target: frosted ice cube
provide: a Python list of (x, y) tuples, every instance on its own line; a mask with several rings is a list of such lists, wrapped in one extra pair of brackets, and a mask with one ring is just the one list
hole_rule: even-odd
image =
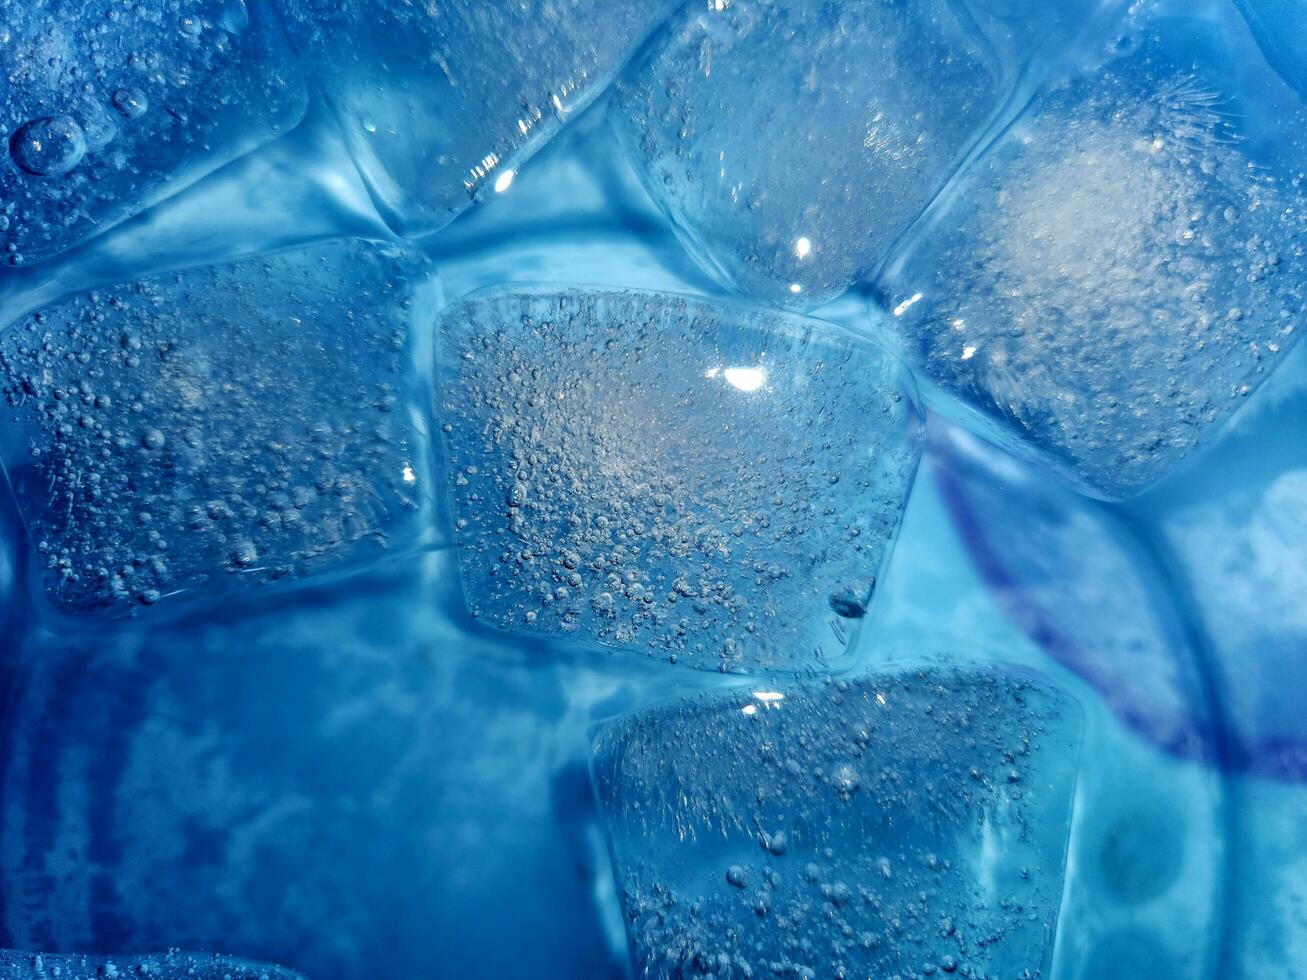
[(765, 0), (739, 0), (730, 4), (689, 4), (643, 68), (619, 84), (615, 121), (651, 194), (670, 214), (686, 246), (725, 283), (745, 293), (783, 303), (812, 307), (842, 292), (879, 259), (932, 197), (1003, 97), (1002, 68), (968, 18), (946, 2), (907, 0), (850, 4), (776, 3)]
[(4, 433), (5, 462), (52, 601), (70, 612), (123, 611), (181, 592), (211, 595), (330, 567), (416, 536), (414, 528), (425, 488), (424, 435), (413, 416), (419, 397), (415, 360), (426, 346), (410, 330), (431, 313), (433, 288), (425, 261), (389, 245), (347, 240), (141, 280), (77, 296), (23, 318), (0, 337), (0, 375), (14, 422)]
[(5, 980), (100, 980), (104, 978), (144, 976), (164, 980), (298, 980), (302, 980), (301, 975), (286, 969), (220, 954), (183, 952), (174, 950), (162, 954), (115, 956), (75, 954), (29, 953), (10, 950), (0, 950), (0, 979)]
[(938, 668), (814, 686), (770, 689), (685, 701), (624, 719), (599, 733), (593, 768), (612, 844), (637, 976), (674, 977), (703, 973), (725, 978), (768, 976), (1036, 976), (1047, 962), (1060, 901), (1080, 734), (1079, 706), (1043, 683), (1002, 673)]
[(278, 0), (306, 68), (331, 104), (356, 161), (387, 221), (406, 234), (432, 232), (449, 222), (479, 193), (507, 190), (517, 166), (555, 132), (566, 119), (590, 103), (605, 87), (644, 36), (676, 6), (679, 0), (529, 0), (489, 4), (476, 0), (418, 4), (403, 0)]
[(1108, 497), (1132, 496), (1175, 466), (1229, 416), (1297, 338), (1307, 296), (1307, 213), (1300, 140), (1307, 127), (1304, 105), (1266, 67), (1237, 15), (1219, 23), (1163, 17), (1126, 36), (1102, 62), (1046, 84), (1026, 112), (946, 194), (936, 215), (881, 278), (882, 297), (915, 362), (933, 383), (984, 413), (1010, 444), (1040, 455), (1089, 492)]
[(0, 93), (0, 265), (29, 262), (63, 250), (295, 125), (305, 110), (306, 98), (275, 14), (260, 0), (186, 0), (165, 4), (124, 4), (110, 0), (0, 0), (0, 74), (7, 82)]
[(655, 293), (576, 290), (559, 293), (492, 291), (467, 300), (442, 316), (438, 338), (439, 411), (464, 595), (471, 615), (500, 628), (639, 650), (713, 668), (798, 667), (839, 658), (863, 617), (896, 530), (918, 457), (918, 417), (909, 384), (890, 357), (821, 321)]

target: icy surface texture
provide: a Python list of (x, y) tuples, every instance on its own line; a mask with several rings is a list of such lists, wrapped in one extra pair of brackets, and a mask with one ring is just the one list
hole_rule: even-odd
[(1307, 6), (1300, 0), (1233, 0), (1243, 14), (1267, 60), (1291, 87), (1307, 100)]
[(1200, 654), (1189, 643), (1166, 571), (1152, 552), (1111, 509), (1048, 479), (1045, 471), (1002, 454), (970, 434), (932, 419), (932, 450), (938, 462), (934, 470), (943, 500), (976, 569), (1007, 617), (1055, 662), (1083, 677), (1108, 709), (1134, 733), (1180, 758), (1214, 761), (1219, 712), (1211, 705)]
[(439, 408), (464, 594), (471, 615), (500, 628), (638, 650), (711, 668), (802, 667), (838, 659), (864, 615), (899, 521), (918, 455), (918, 418), (910, 390), (892, 359), (826, 323), (770, 312), (636, 291), (544, 292), (485, 293), (446, 312), (438, 329)]
[(1112, 48), (1117, 55), (1044, 86), (1024, 115), (949, 192), (929, 227), (882, 279), (884, 298), (915, 362), (932, 382), (988, 415), (1012, 443), (1024, 443), (1089, 491), (1108, 497), (1131, 496), (1164, 474), (1230, 415), (1297, 337), (1307, 295), (1307, 212), (1300, 150), (1285, 142), (1307, 132), (1304, 105), (1265, 66), (1236, 15), (1225, 24), (1161, 17)]
[(216, 949), (286, 966), (322, 980), (411, 980), (416, 977), (604, 978), (614, 975), (593, 903), (593, 862), (586, 864), (585, 835), (596, 819), (586, 773), (585, 716), (573, 711), (558, 675), (540, 664), (529, 670), (506, 661), (506, 653), (449, 630), (434, 612), (425, 556), (407, 557), (352, 579), (177, 627), (151, 628), (142, 644), (123, 631), (79, 642), (33, 629), (21, 665), (7, 663), (0, 733), (0, 944), (17, 947), (118, 953), (169, 947)]
[(517, 0), (508, 4), (473, 0), (420, 4), (397, 0), (278, 0), (306, 69), (332, 105), (356, 161), (387, 221), (407, 235), (439, 230), (487, 188), (505, 189), (514, 168), (603, 90), (645, 35), (676, 7), (680, 0)]
[(14, 424), (8, 425), (6, 463), (52, 602), (74, 613), (112, 607), (120, 612), (179, 592), (214, 594), (333, 566), (349, 553), (371, 551), (410, 535), (424, 486), (423, 433), (415, 431), (415, 349), (410, 327), (431, 322), (426, 263), (392, 247), (352, 239), (148, 279), (81, 295), (22, 319), (0, 337), (0, 372)]
[(307, 99), (274, 13), (258, 0), (176, 0), (134, 4), (111, 0), (0, 0), (0, 213), (0, 266), (29, 262), (63, 250), (293, 126), (303, 113)]
[(844, 4), (739, 0), (730, 4), (690, 3), (644, 67), (620, 84), (614, 119), (649, 190), (670, 215), (688, 248), (725, 283), (750, 295), (809, 308), (837, 295), (877, 261), (939, 189), (959, 152), (970, 142), (1002, 98), (998, 67), (986, 58), (980, 42), (946, 2), (899, 0)]
[(1060, 900), (1081, 719), (1075, 703), (1045, 684), (998, 673), (941, 669), (683, 702), (619, 722), (599, 735), (595, 751), (595, 775), (611, 838), (637, 975), (652, 977), (862, 976), (887, 978), (929, 975), (1032, 977), (1045, 965)]
[(1213, 676), (1231, 727), (1232, 761), (1259, 774), (1307, 781), (1307, 722), (1293, 704), (1307, 674), (1307, 612), (1300, 600), (1307, 586), (1307, 440), (1302, 421), (1307, 418), (1307, 346), (1292, 350), (1284, 365), (1233, 422), (1227, 435), (1193, 469), (1165, 482), (1137, 503), (1140, 519), (1154, 525), (1172, 551), (1177, 565), (1177, 583), (1193, 595), (1195, 617), (1203, 624)]
[(173, 951), (162, 954), (113, 957), (76, 954), (41, 954), (0, 950), (0, 980), (103, 980), (116, 977), (125, 978), (143, 977), (158, 980), (303, 980), (301, 975), (285, 969), (222, 955)]

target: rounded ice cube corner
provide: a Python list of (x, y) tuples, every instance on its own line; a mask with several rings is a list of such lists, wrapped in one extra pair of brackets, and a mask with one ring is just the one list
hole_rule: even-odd
[(891, 354), (831, 323), (742, 304), (627, 289), (513, 285), (476, 292), (441, 312), (436, 329), (436, 420), (443, 448), (441, 483), (448, 504), (464, 601), (471, 617), (490, 627), (567, 644), (635, 652), (718, 671), (822, 670), (850, 664), (898, 528), (920, 454), (921, 416), (911, 379)]
[(23, 316), (0, 335), (0, 381), (9, 417), (0, 433), (4, 465), (30, 540), (29, 561), (38, 592), (56, 609), (72, 615), (136, 615), (146, 608), (208, 602), (353, 567), (423, 541), (431, 526), (428, 449), (427, 336), (436, 301), (433, 273), (423, 256), (395, 244), (342, 238), (230, 262), (155, 275), (70, 295)]
[(437, 232), (490, 189), (505, 190), (518, 167), (604, 91), (629, 56), (682, 0), (519, 0), (510, 4), (465, 0), (418, 4), (405, 0), (276, 0), (306, 72), (332, 111), (355, 164), (386, 222), (399, 233), (416, 238)]

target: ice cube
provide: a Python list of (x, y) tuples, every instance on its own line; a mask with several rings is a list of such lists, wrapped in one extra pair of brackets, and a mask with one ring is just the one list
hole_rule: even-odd
[(327, 568), (415, 538), (425, 489), (425, 437), (415, 413), (422, 404), (416, 361), (428, 347), (415, 330), (431, 314), (434, 287), (425, 261), (395, 247), (357, 240), (343, 240), (231, 263), (149, 278), (80, 295), (26, 316), (0, 337), (0, 378), (15, 422), (5, 432), (6, 466), (41, 565), (47, 597), (68, 612), (126, 611), (180, 592), (209, 597)]
[(1080, 731), (1076, 702), (1042, 682), (999, 672), (933, 668), (818, 685), (739, 692), (685, 701), (629, 717), (599, 732), (594, 753), (594, 772), (611, 839), (637, 976), (676, 977), (700, 973), (726, 978), (766, 976), (1037, 976), (1048, 960), (1061, 894)]
[(1290, 353), (1283, 368), (1257, 393), (1220, 442), (1190, 470), (1176, 475), (1137, 503), (1138, 515), (1170, 546), (1180, 582), (1192, 592), (1195, 619), (1202, 625), (1210, 671), (1227, 722), (1232, 761), (1256, 774), (1307, 782), (1307, 722), (1292, 706), (1307, 666), (1302, 655), (1307, 646), (1307, 610), (1300, 600), (1307, 583), (1307, 448), (1302, 424), (1307, 415), (1307, 348), (1299, 347)]
[(739, 0), (729, 4), (690, 4), (660, 42), (646, 65), (621, 83), (613, 117), (651, 194), (669, 213), (688, 249), (725, 283), (746, 294), (809, 308), (837, 295), (879, 260), (933, 195), (1004, 96), (1002, 69), (969, 19), (947, 2), (912, 0), (850, 4), (785, 3)]
[(304, 112), (307, 99), (274, 13), (260, 0), (187, 0), (166, 4), (124, 4), (107, 0), (0, 0), (0, 76), (8, 82), (0, 92), (0, 265), (30, 262), (61, 251), (292, 127)]
[(1186, 630), (1165, 566), (1118, 514), (1048, 478), (1045, 470), (1005, 455), (965, 431), (932, 422), (932, 455), (937, 486), (967, 554), (1005, 615), (1052, 660), (1083, 678), (1117, 719), (1134, 734), (1180, 758), (1216, 761), (1220, 722), (1212, 710), (1203, 663)]
[(808, 667), (846, 654), (892, 543), (918, 457), (918, 417), (909, 383), (889, 356), (822, 321), (657, 293), (571, 290), (481, 293), (445, 313), (438, 328), (439, 414), (465, 599), (472, 616), (502, 629), (636, 650), (712, 668)]
[(406, 235), (439, 230), (483, 192), (508, 190), (517, 167), (571, 116), (590, 103), (606, 86), (644, 36), (676, 6), (679, 0), (530, 0), (489, 4), (475, 0), (420, 4), (399, 0), (278, 0), (306, 69), (331, 104), (356, 161), (387, 221)]
[(183, 952), (174, 950), (161, 954), (117, 956), (105, 956), (78, 954), (29, 953), (10, 950), (0, 950), (0, 977), (4, 980), (101, 980), (105, 978), (142, 976), (166, 980), (298, 980), (304, 980), (301, 975), (286, 969), (220, 954)]
[(1039, 455), (1088, 492), (1105, 497), (1130, 497), (1158, 479), (1209, 437), (1297, 338), (1307, 292), (1307, 211), (1301, 151), (1292, 146), (1307, 130), (1305, 106), (1265, 66), (1240, 19), (1232, 14), (1219, 24), (1183, 17), (1165, 17), (1143, 24), (1090, 67), (1058, 78), (1042, 88), (1027, 111), (945, 195), (935, 216), (881, 276), (882, 298), (914, 361), (931, 382), (979, 411), (1009, 444)]
[(109, 953), (170, 946), (228, 950), (289, 966), (315, 978), (402, 980), (420, 976), (572, 978), (615, 976), (592, 899), (595, 879), (568, 840), (591, 820), (592, 794), (579, 795), (571, 773), (586, 770), (586, 713), (572, 710), (564, 678), (544, 664), (527, 670), (510, 649), (453, 631), (430, 598), (450, 569), (437, 553), (412, 556), (283, 601), (143, 631), (106, 631), (80, 640), (32, 631), (0, 714), (0, 877), (6, 942), (31, 948), (94, 949)]

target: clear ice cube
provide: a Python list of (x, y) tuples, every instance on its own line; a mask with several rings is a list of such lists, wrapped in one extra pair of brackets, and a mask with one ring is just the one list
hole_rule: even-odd
[(413, 538), (426, 487), (424, 433), (415, 414), (429, 396), (419, 394), (418, 361), (429, 348), (415, 330), (434, 309), (433, 280), (424, 260), (391, 245), (344, 240), (150, 278), (81, 294), (23, 317), (0, 336), (0, 377), (13, 420), (3, 435), (6, 467), (40, 565), (48, 598), (67, 612), (124, 611), (179, 593), (208, 597), (322, 570)]
[(668, 295), (630, 291), (500, 291), (478, 294), (444, 314), (437, 329), (439, 410), (464, 596), (470, 613), (488, 625), (579, 643), (627, 648), (711, 668), (808, 667), (835, 661), (849, 649), (893, 540), (918, 457), (918, 416), (909, 382), (890, 357), (830, 324), (795, 316)]
[(934, 668), (811, 686), (784, 687), (688, 700), (632, 716), (600, 731), (594, 748), (594, 773), (608, 826), (636, 973), (646, 977), (844, 976), (906, 978), (928, 975), (1034, 977), (1047, 963), (1061, 895), (1080, 733), (1077, 703), (1043, 682), (1000, 672)]
[(842, 4), (739, 0), (729, 4), (690, 4), (659, 43), (646, 65), (620, 83), (613, 117), (652, 196), (667, 210), (689, 250), (725, 283), (742, 292), (781, 303), (811, 308), (837, 295), (877, 262), (942, 185), (958, 158), (1004, 98), (1003, 70), (971, 19), (946, 2), (919, 0)]
[(1307, 296), (1307, 209), (1300, 142), (1307, 127), (1305, 106), (1265, 65), (1237, 15), (1220, 22), (1162, 16), (1127, 33), (1084, 67), (1056, 77), (1041, 89), (1025, 113), (946, 194), (934, 216), (880, 278), (882, 299), (914, 362), (932, 383), (973, 407), (1008, 444), (1041, 456), (1090, 493), (1111, 498), (1133, 496), (1173, 468), (1229, 416), (1297, 338)]
[(511, 4), (467, 0), (420, 4), (399, 0), (278, 0), (306, 69), (333, 108), (354, 158), (388, 222), (406, 235), (433, 232), (448, 223), (481, 192), (507, 189), (519, 164), (604, 89), (645, 35), (676, 7), (678, 0), (517, 0)]
[(125, 4), (111, 0), (0, 0), (0, 121), (0, 270), (58, 253), (294, 126), (308, 102), (275, 13), (259, 0), (175, 0), (169, 3)]

